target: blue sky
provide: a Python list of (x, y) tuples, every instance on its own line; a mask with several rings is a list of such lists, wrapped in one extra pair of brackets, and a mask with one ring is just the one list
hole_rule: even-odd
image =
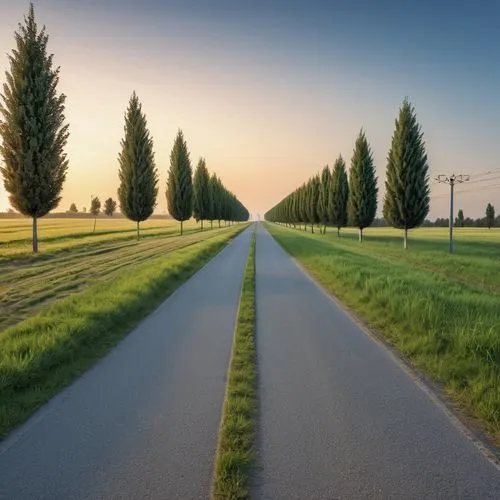
[[(340, 152), (349, 163), (357, 131), (364, 126), (373, 149), (382, 195), (387, 153), (399, 105), (407, 95), (414, 104), (427, 142), (431, 173), (480, 173), (500, 168), (497, 150), (500, 128), (497, 116), (500, 109), (500, 2), (488, 1), (310, 1), (220, 1), (38, 0), (35, 5), (40, 22), (47, 24), (56, 63), (61, 65), (61, 88), (68, 96), (68, 113), (72, 134), (69, 150), (71, 168), (63, 195), (63, 209), (73, 200), (81, 204), (99, 186), (91, 183), (95, 173), (107, 168), (104, 181), (110, 193), (116, 192), (116, 156), (126, 98), (135, 89), (143, 99), (157, 149), (157, 160), (162, 180), (168, 166), (168, 153), (177, 127), (184, 128), (195, 161), (201, 154), (252, 211), (262, 213), (327, 163), (331, 165)], [(456, 202), (469, 216), (481, 216), (488, 200), (500, 207), (500, 180), (500, 170), (463, 190)], [(0, 48), (5, 54), (12, 46), (12, 33), (29, 2), (0, 0)], [(447, 216), (446, 185), (433, 186), (431, 217)], [(99, 131), (88, 125), (97, 114), (107, 128)], [(0, 191), (0, 209), (5, 202), (5, 194)], [(0, 70), (6, 67), (6, 59), (0, 61)]]

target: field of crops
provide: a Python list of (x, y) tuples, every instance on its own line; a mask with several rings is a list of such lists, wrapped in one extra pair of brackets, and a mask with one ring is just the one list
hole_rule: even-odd
[(448, 234), (445, 229), (433, 228), (412, 231), (408, 250), (404, 251), (401, 232), (391, 229), (367, 228), (364, 242), (359, 244), (355, 230), (344, 230), (339, 240), (334, 229), (324, 236), (268, 224), (268, 228), (282, 246), (296, 258), (329, 290), (388, 340), (416, 366), (422, 369), (435, 380), (443, 384), (447, 391), (472, 415), (481, 419), (499, 443), (500, 440), (500, 229), (460, 229), (456, 231), (455, 254), (448, 254)]
[[(39, 246), (41, 254), (53, 253), (69, 250), (76, 247), (91, 246), (113, 242), (132, 240), (136, 237), (136, 223), (124, 218), (97, 218), (95, 233), (94, 230), (94, 218), (43, 218), (38, 221)], [(0, 261), (30, 257), (32, 253), (31, 240), (32, 228), (30, 219), (19, 218), (7, 219), (0, 219)], [(175, 220), (164, 218), (166, 219), (150, 219), (141, 223), (140, 228), (141, 238), (165, 235), (175, 235), (179, 230), (179, 224)], [(185, 231), (190, 232), (198, 230), (200, 226), (193, 220), (185, 223)]]
[(30, 241), (30, 221), (23, 219), (0, 219), (0, 324), (0, 331), (25, 319), (55, 300), (83, 290), (88, 286), (114, 278), (124, 271), (148, 260), (214, 236), (227, 230), (223, 228), (200, 232), (194, 221), (188, 223), (185, 234), (180, 238), (178, 225), (175, 221), (159, 219), (145, 222), (141, 240), (137, 242), (135, 235), (135, 224), (125, 219), (98, 219), (96, 234), (92, 233), (93, 219), (40, 219), (40, 254), (33, 257)]

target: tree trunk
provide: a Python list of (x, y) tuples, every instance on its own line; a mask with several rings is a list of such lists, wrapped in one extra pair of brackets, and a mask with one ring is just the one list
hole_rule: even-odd
[(339, 239), (340, 237), (340, 226), (338, 226), (337, 229), (337, 235)]
[(38, 245), (37, 226), (37, 218), (35, 217), (33, 217), (33, 225), (32, 234), (33, 232), (32, 239), (32, 245), (33, 251), (34, 253), (38, 253)]
[(180, 233), (182, 237), (183, 234), (183, 220), (180, 221), (181, 226), (181, 230)]
[(323, 233), (325, 236), (326, 232), (326, 224), (324, 226)]
[(94, 222), (93, 233), (95, 233), (96, 223), (96, 218), (94, 218)]
[(404, 248), (406, 251), (407, 247), (407, 239), (408, 229), (406, 228), (404, 228)]
[(362, 243), (363, 241), (363, 230), (361, 227), (359, 230), (359, 242)]
[(313, 235), (314, 233), (314, 226), (315, 225), (311, 224), (311, 231)]
[(136, 222), (137, 226), (137, 238), (138, 242), (140, 238), (140, 228), (139, 223), (140, 225), (139, 221)]
[(219, 228), (221, 228), (221, 222), (219, 218), (218, 223)]

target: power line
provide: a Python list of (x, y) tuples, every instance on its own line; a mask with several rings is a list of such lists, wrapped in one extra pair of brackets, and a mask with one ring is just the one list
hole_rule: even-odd
[[(468, 177), (474, 181), (475, 181), (479, 178), (480, 178), (491, 175), (500, 176), (500, 166), (499, 168), (495, 168), (485, 171), (468, 175)], [(436, 185), (440, 183), (438, 177), (440, 176), (438, 176), (433, 179), (431, 179), (431, 185)]]
[(457, 190), (456, 193), (459, 194), (472, 193), (476, 193), (490, 190), (494, 190), (500, 187), (500, 183), (496, 183), (498, 184), (494, 184), (487, 186), (480, 186), (478, 187), (479, 188), (462, 191), (464, 190)]
[(471, 175), (472, 178), (482, 177), (485, 176), (498, 173), (500, 172), (500, 168), (496, 168), (490, 170), (474, 174)]
[[(493, 190), (499, 187), (500, 187), (500, 183), (495, 183), (497, 184), (493, 184), (484, 186), (478, 186), (474, 189), (463, 190), (457, 189), (454, 194), (476, 193), (491, 190)], [(438, 193), (435, 195), (431, 195), (431, 198), (446, 197), (448, 197), (448, 194), (442, 193)], [(469, 184), (473, 184), (473, 182), (469, 182)], [(492, 179), (495, 180), (500, 180), (500, 178), (498, 179)]]
[(492, 177), (488, 177), (480, 179), (475, 179), (471, 181), (470, 180), (470, 184), (474, 184), (488, 182), (498, 180), (500, 180), (500, 175), (496, 175)]

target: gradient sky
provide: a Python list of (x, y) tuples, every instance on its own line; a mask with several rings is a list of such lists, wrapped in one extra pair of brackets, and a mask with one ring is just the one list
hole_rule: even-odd
[[(466, 216), (484, 216), (485, 205), (490, 200), (500, 213), (500, 163), (498, 159), (500, 136), (500, 2), (496, 0), (378, 0), (282, 1), (210, 0), (36, 0), (35, 5), (37, 20), (48, 27), (50, 51), (61, 68), (59, 89), (67, 95), (67, 116), (71, 134), (67, 149), (70, 166), (60, 209), (66, 210), (71, 202), (88, 207), (91, 194), (116, 198), (119, 143), (123, 133), (123, 115), (133, 89), (139, 94), (152, 133), (160, 181), (158, 213), (166, 211), (165, 186), (170, 151), (178, 128), (183, 129), (194, 165), (201, 155), (254, 215), (260, 215), (341, 153), (349, 164), (357, 132), (364, 126), (373, 151), (379, 179), (381, 208), (387, 156), (398, 108), (406, 95), (415, 107), (426, 139), (431, 174), (471, 173), (471, 184), (457, 188), (457, 207), (463, 207)], [(3, 83), (15, 28), (29, 7), (26, 0), (0, 0), (0, 78)], [(431, 218), (448, 216), (448, 186), (432, 185)], [(9, 206), (3, 185), (0, 189), (0, 211)], [(474, 174), (497, 169), (495, 175), (474, 178)]]

